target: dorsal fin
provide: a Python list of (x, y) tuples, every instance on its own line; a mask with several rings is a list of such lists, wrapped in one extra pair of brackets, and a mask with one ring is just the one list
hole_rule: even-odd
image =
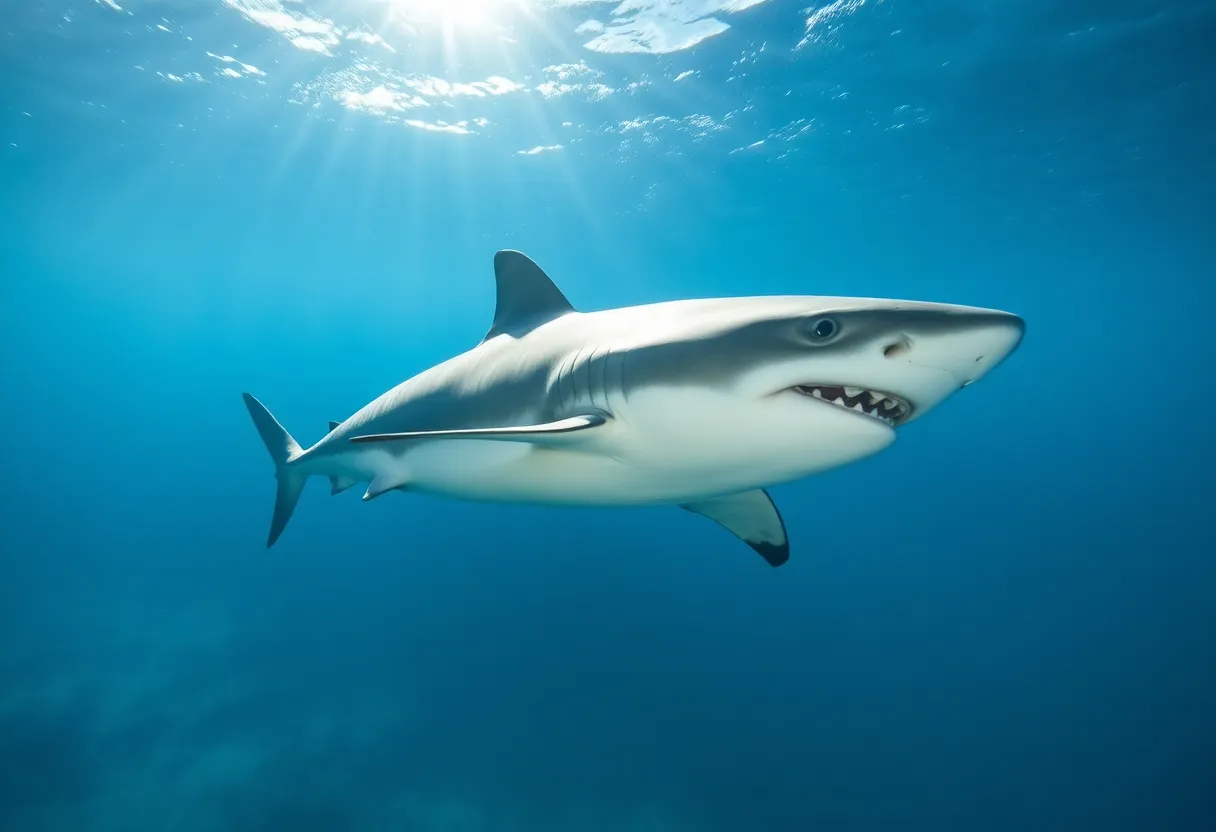
[(337, 428), (340, 424), (339, 422), (330, 420), (328, 423), (328, 431), (331, 432)]
[(496, 310), (493, 323), (483, 341), (505, 333), (518, 337), (543, 324), (575, 310), (562, 293), (540, 267), (524, 254), (513, 250), (501, 250), (495, 254), (494, 265), (497, 289)]

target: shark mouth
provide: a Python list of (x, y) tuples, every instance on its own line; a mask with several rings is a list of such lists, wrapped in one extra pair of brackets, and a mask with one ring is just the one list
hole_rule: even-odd
[(911, 407), (906, 401), (886, 393), (848, 386), (816, 385), (800, 385), (793, 388), (799, 394), (814, 398), (880, 421), (894, 427), (906, 420), (911, 411)]

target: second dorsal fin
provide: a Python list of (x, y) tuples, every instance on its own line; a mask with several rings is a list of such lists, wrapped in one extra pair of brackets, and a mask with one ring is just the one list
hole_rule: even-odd
[(545, 323), (575, 311), (563, 294), (539, 266), (524, 254), (513, 250), (501, 250), (493, 257), (497, 290), (494, 322), (483, 341), (505, 334), (518, 337)]

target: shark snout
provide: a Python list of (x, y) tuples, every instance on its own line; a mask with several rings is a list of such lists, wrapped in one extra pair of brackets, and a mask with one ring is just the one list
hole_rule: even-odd
[(1017, 315), (995, 310), (969, 310), (945, 315), (930, 324), (902, 334), (886, 346), (884, 353), (887, 357), (948, 373), (961, 388), (977, 381), (1009, 356), (1020, 344), (1025, 332), (1025, 321)]

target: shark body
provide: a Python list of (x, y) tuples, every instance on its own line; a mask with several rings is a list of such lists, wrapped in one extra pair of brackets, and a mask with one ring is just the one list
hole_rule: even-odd
[(477, 347), (421, 372), (362, 407), (307, 450), (301, 447), (258, 400), (246, 393), (244, 401), (275, 463), (278, 488), (267, 546), (274, 545), (290, 518), (308, 477), (328, 476), (335, 494), (366, 481), (365, 501), (393, 490), (425, 492), (463, 499), (566, 505), (672, 504), (714, 520), (748, 544), (775, 567), (787, 561), (790, 547), (782, 518), (764, 488), (822, 472), (875, 454), (894, 442), (896, 431), (987, 373), (1015, 350), (1025, 333), (1022, 318), (1003, 311), (944, 304), (860, 298), (772, 296), (682, 300), (584, 313), (576, 311), (539, 266), (518, 251), (499, 251), (494, 259), (498, 301), (493, 325)]

